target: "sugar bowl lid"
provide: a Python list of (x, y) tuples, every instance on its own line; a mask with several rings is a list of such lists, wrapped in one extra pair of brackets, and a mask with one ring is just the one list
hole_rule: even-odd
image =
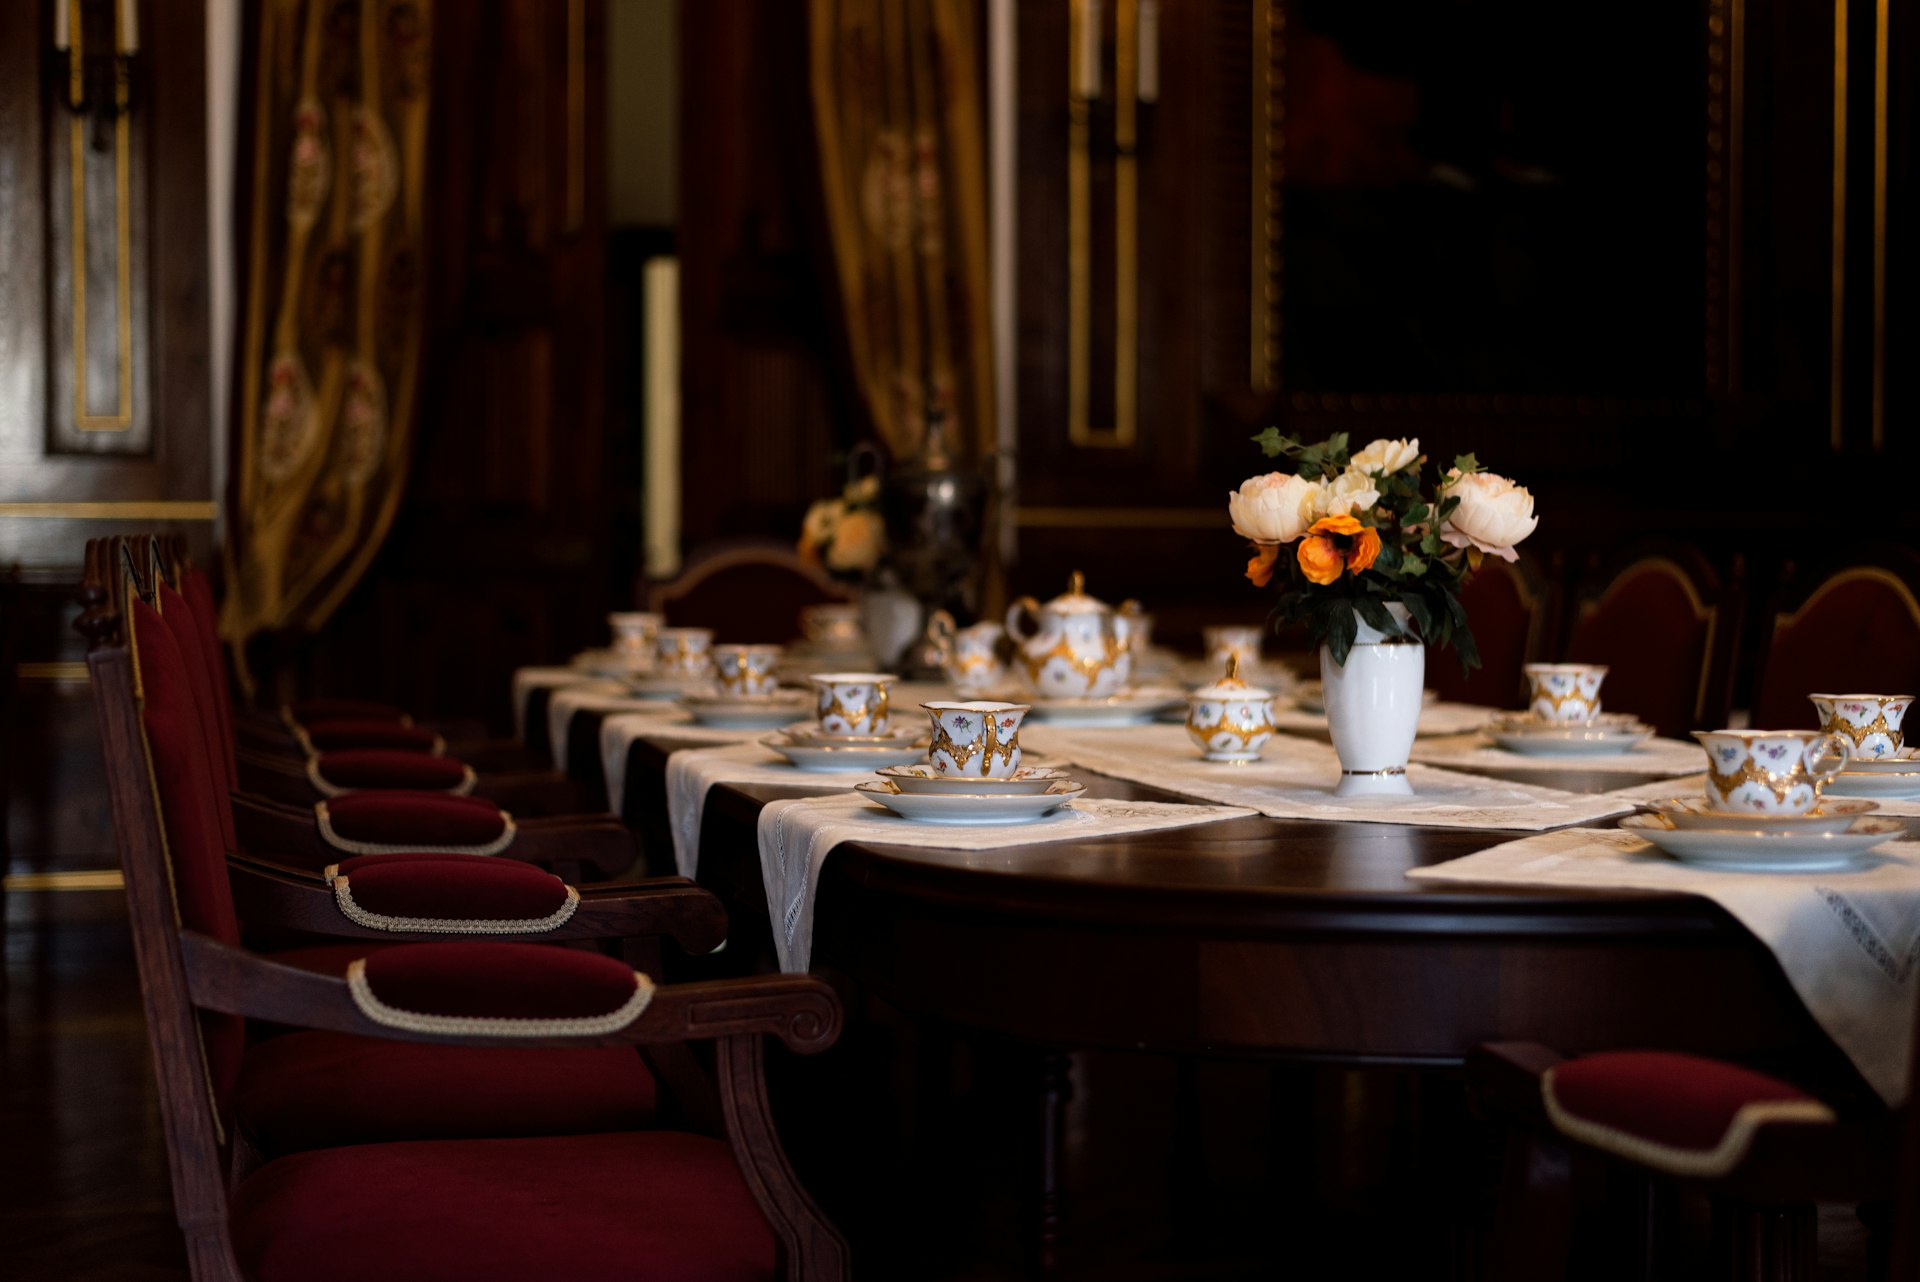
[(1071, 575), (1067, 592), (1046, 602), (1040, 609), (1059, 615), (1110, 614), (1113, 610), (1108, 604), (1087, 594), (1084, 589), (1084, 574), (1076, 569)]
[(1191, 691), (1190, 698), (1208, 700), (1265, 700), (1273, 697), (1270, 691), (1250, 685), (1239, 676), (1240, 658), (1238, 652), (1229, 655), (1224, 677), (1213, 684)]

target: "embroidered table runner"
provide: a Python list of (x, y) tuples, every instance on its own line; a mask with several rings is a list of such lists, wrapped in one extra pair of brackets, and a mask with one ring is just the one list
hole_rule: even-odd
[(821, 867), (832, 848), (845, 840), (936, 849), (948, 853), (956, 864), (966, 866), (978, 852), (1020, 846), (1168, 829), (1248, 815), (1239, 808), (1083, 798), (1043, 819), (1027, 824), (973, 827), (919, 823), (902, 818), (859, 795), (846, 793), (835, 796), (774, 801), (763, 807), (758, 820), (758, 846), (779, 963), (784, 972), (804, 972), (810, 967), (815, 895)]
[(1330, 745), (1295, 737), (1275, 736), (1260, 761), (1242, 764), (1204, 762), (1182, 727), (1148, 726), (1100, 730), (1052, 728), (1043, 725), (1021, 730), (1021, 743), (1035, 751), (1091, 770), (1212, 802), (1255, 809), (1270, 817), (1534, 831), (1583, 823), (1632, 811), (1634, 804), (1613, 795), (1586, 796), (1528, 784), (1489, 779), (1418, 765), (1408, 767), (1413, 797), (1335, 797), (1332, 790), (1340, 777), (1339, 760)]
[(607, 681), (577, 667), (567, 666), (532, 666), (515, 669), (512, 680), (512, 698), (516, 738), (525, 743), (530, 704), (536, 691), (553, 690), (584, 684), (598, 684), (604, 689), (625, 689), (616, 682)]
[(1422, 881), (1559, 888), (1656, 890), (1699, 894), (1723, 906), (1770, 950), (1809, 1011), (1883, 1098), (1895, 1105), (1905, 1093), (1920, 948), (1920, 843), (1887, 843), (1864, 857), (1858, 869), (1812, 873), (1746, 873), (1680, 863), (1625, 829), (1575, 829), (1524, 838), (1407, 874)]
[(658, 717), (692, 719), (673, 700), (643, 699), (633, 697), (622, 683), (594, 681), (554, 690), (549, 698), (547, 711), (549, 742), (556, 769), (563, 773), (567, 773), (570, 748), (570, 726), (574, 717), (581, 712), (630, 713)]
[(721, 747), (676, 751), (669, 756), (666, 773), (667, 806), (677, 872), (692, 879), (697, 873), (702, 822), (708, 791), (716, 783), (758, 783), (819, 793), (849, 793), (855, 784), (875, 779), (871, 765), (839, 771), (802, 770), (760, 744), (747, 743)]
[[(631, 746), (639, 739), (653, 737), (706, 744), (744, 747), (773, 761), (778, 759), (754, 742), (770, 731), (711, 727), (696, 724), (688, 714), (669, 705), (658, 712), (617, 713), (606, 718), (599, 730), (599, 748), (601, 765), (611, 808), (622, 811)], [(669, 755), (669, 763), (679, 758), (704, 749), (677, 749)], [(679, 824), (672, 826), (678, 841)], [(789, 766), (785, 767), (794, 774), (802, 774)]]
[(1672, 776), (1698, 774), (1704, 754), (1696, 743), (1655, 737), (1625, 752), (1603, 755), (1526, 755), (1504, 750), (1480, 733), (1417, 739), (1411, 754), (1414, 760), (1432, 765), (1470, 769), (1539, 770), (1551, 771), (1576, 770), (1606, 773), (1657, 774)]

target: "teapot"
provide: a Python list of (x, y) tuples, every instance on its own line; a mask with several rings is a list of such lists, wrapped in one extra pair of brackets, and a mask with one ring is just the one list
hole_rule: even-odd
[[(1008, 611), (1005, 629), (1016, 645), (1015, 653), (1035, 690), (1046, 698), (1105, 698), (1126, 687), (1131, 673), (1131, 619), (1084, 592), (1084, 576), (1075, 570), (1066, 593), (1042, 605), (1030, 597), (1021, 597)], [(1030, 630), (1020, 626), (1023, 614), (1033, 621)]]

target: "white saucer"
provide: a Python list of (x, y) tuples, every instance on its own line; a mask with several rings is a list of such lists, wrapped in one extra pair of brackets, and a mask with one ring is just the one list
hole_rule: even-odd
[(776, 729), (788, 723), (793, 716), (811, 706), (813, 701), (811, 693), (802, 691), (783, 691), (767, 696), (738, 696), (723, 694), (687, 694), (680, 699), (681, 706), (701, 724), (719, 728), (757, 729)]
[(574, 658), (572, 666), (598, 677), (621, 680), (650, 673), (655, 663), (651, 653), (627, 654), (608, 648), (583, 652)]
[(1667, 819), (1674, 828), (1685, 830), (1721, 830), (1787, 832), (1802, 834), (1845, 832), (1856, 819), (1879, 809), (1873, 801), (1833, 798), (1822, 799), (1810, 812), (1799, 815), (1775, 815), (1715, 810), (1703, 797), (1687, 797), (1654, 801), (1648, 804), (1653, 812)]
[(1653, 728), (1626, 714), (1603, 714), (1589, 722), (1562, 724), (1540, 721), (1521, 715), (1495, 717), (1484, 731), (1501, 749), (1521, 755), (1617, 755), (1629, 751), (1653, 736)]
[(1824, 788), (1826, 795), (1840, 797), (1868, 797), (1886, 799), (1920, 798), (1920, 762), (1908, 762), (1905, 769), (1856, 770), (1850, 767), (1829, 779)]
[(1037, 795), (1049, 791), (1054, 785), (1070, 779), (1064, 771), (1043, 767), (1024, 767), (1009, 778), (958, 777), (939, 774), (931, 764), (881, 767), (876, 773), (892, 783), (899, 792), (933, 795), (973, 794), (978, 795)]
[(870, 770), (878, 768), (911, 764), (925, 760), (925, 746), (917, 743), (901, 743), (893, 745), (830, 746), (796, 743), (784, 734), (773, 734), (758, 741), (782, 756), (799, 769), (818, 771)]
[(780, 728), (786, 736), (796, 744), (837, 748), (860, 747), (874, 748), (889, 747), (918, 742), (928, 738), (928, 729), (922, 724), (895, 724), (883, 735), (839, 735), (823, 731), (817, 721), (808, 720), (788, 723)]
[(1027, 795), (942, 794), (899, 792), (891, 782), (878, 780), (856, 785), (855, 791), (904, 817), (919, 822), (961, 825), (1017, 824), (1035, 821), (1062, 808), (1085, 791), (1084, 785), (1070, 782), (1055, 783), (1047, 793)]
[(1169, 687), (1141, 687), (1122, 691), (1114, 695), (1095, 698), (1031, 698), (1029, 717), (1034, 721), (1065, 727), (1112, 727), (1149, 723), (1165, 708), (1184, 704), (1185, 697), (1179, 690)]
[[(1920, 774), (1920, 756), (1916, 756), (1913, 749), (1904, 748), (1897, 753), (1887, 757), (1875, 758), (1856, 757), (1846, 763), (1844, 772), (1880, 775), (1895, 775)], [(1835, 758), (1823, 756), (1821, 763), (1831, 762)]]
[(1907, 827), (1898, 820), (1873, 817), (1858, 818), (1842, 833), (1811, 833), (1789, 830), (1675, 829), (1664, 816), (1638, 813), (1621, 819), (1620, 828), (1650, 841), (1680, 861), (1739, 871), (1786, 872), (1826, 871), (1846, 868), (1873, 847), (1904, 835)]
[(653, 674), (628, 671), (614, 674), (625, 683), (635, 697), (654, 699), (676, 699), (689, 696), (712, 696), (717, 688), (711, 678), (686, 676), (675, 674)]

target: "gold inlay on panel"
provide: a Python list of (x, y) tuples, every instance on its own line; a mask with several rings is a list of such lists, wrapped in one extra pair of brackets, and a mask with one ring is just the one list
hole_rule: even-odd
[(115, 869), (29, 872), (10, 874), (0, 879), (0, 888), (10, 892), (108, 891), (125, 889), (123, 874)]
[(63, 661), (59, 662), (21, 662), (16, 665), (15, 677), (20, 680), (67, 682), (90, 682), (90, 674), (86, 663), (81, 661)]
[[(127, 431), (132, 425), (132, 314), (130, 268), (130, 148), (128, 118), (129, 70), (126, 58), (116, 59), (114, 94), (114, 190), (116, 230), (117, 410), (112, 414), (89, 413), (87, 313), (86, 211), (87, 185), (85, 176), (83, 39), (80, 0), (67, 0), (71, 42), (68, 50), (70, 210), (73, 251), (71, 289), (74, 333), (73, 342), (75, 367), (74, 422), (80, 431)], [(113, 5), (116, 38), (125, 41), (127, 34), (121, 27), (121, 5)]]
[(7, 502), (0, 502), (0, 518), (104, 520), (214, 521), (218, 513), (214, 501), (158, 501)]
[(1876, 14), (1874, 108), (1873, 251), (1873, 321), (1871, 367), (1871, 443), (1875, 452), (1883, 448), (1885, 437), (1884, 406), (1885, 374), (1886, 258), (1886, 227), (1888, 160), (1888, 112), (1889, 0), (1877, 0)]
[(1101, 5), (1095, 0), (1069, 0), (1068, 202), (1068, 438), (1076, 447), (1127, 448), (1136, 440), (1138, 415), (1139, 277), (1138, 130), (1139, 0), (1117, 0), (1115, 5), (1114, 328), (1114, 422), (1109, 428), (1091, 424), (1092, 206), (1091, 185), (1092, 105), (1101, 95), (1098, 56)]
[(1837, 451), (1844, 445), (1843, 421), (1844, 393), (1843, 371), (1846, 223), (1848, 0), (1834, 0), (1833, 192), (1832, 196), (1830, 348), (1830, 446)]

